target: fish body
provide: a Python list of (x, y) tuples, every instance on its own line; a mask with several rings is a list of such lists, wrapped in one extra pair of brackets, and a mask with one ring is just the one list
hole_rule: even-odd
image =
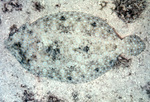
[(80, 12), (75, 12), (72, 11), (68, 12), (62, 12), (51, 14), (39, 19), (34, 22), (30, 24), (26, 23), (19, 28), (18, 31), (10, 35), (8, 39), (5, 42), (5, 44), (8, 49), (16, 58), (20, 62), (23, 67), (33, 74), (40, 77), (45, 77), (59, 81), (64, 82), (75, 83), (79, 83), (88, 82), (97, 78), (109, 70), (114, 67), (114, 66), (117, 61), (117, 59), (120, 54), (133, 55), (137, 55), (141, 53), (145, 49), (145, 45), (143, 41), (137, 36), (133, 35), (126, 37), (122, 40), (118, 37), (113, 28), (103, 20), (101, 18), (93, 16), (92, 15)]

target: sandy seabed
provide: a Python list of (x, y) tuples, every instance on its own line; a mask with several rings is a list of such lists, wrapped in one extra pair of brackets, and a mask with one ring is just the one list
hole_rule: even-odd
[[(5, 9), (6, 12), (4, 12), (4, 3), (10, 2), (9, 0), (5, 0), (0, 2), (0, 21), (1, 19), (0, 28), (0, 81), (0, 102), (48, 102), (53, 99), (54, 100), (60, 100), (66, 102), (149, 102), (150, 98), (147, 90), (150, 90), (148, 82), (150, 82), (150, 28), (149, 30), (150, 22), (150, 6), (148, 6), (142, 13), (139, 18), (132, 23), (126, 23), (119, 19), (115, 12), (110, 9), (116, 7), (113, 5), (111, 0), (107, 0), (107, 6), (102, 9), (100, 4), (102, 0), (76, 0), (72, 1), (68, 0), (37, 0), (32, 2), (31, 0), (18, 0), (19, 8), (16, 3), (16, 5), (7, 5), (8, 10)], [(9, 51), (5, 48), (4, 41), (8, 38), (11, 26), (15, 24), (18, 28), (27, 22), (31, 23), (40, 18), (46, 15), (59, 12), (61, 11), (76, 11), (91, 14), (94, 16), (97, 16), (105, 20), (109, 24), (122, 36), (133, 34), (140, 36), (144, 41), (146, 45), (146, 49), (140, 55), (132, 57), (128, 57), (132, 59), (131, 65), (130, 63), (129, 67), (120, 66), (115, 69), (109, 71), (98, 78), (92, 81), (87, 83), (75, 84), (64, 83), (57, 81), (52, 80), (45, 78), (37, 77), (26, 71)], [(42, 5), (40, 7), (38, 2)], [(16, 0), (13, 2), (17, 2)]]

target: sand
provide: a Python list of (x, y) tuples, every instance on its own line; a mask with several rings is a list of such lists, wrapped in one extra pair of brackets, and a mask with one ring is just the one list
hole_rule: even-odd
[[(147, 83), (150, 82), (150, 45), (149, 47), (150, 41), (150, 28), (149, 30), (150, 22), (150, 6), (147, 7), (142, 13), (139, 18), (134, 21), (136, 22), (130, 23), (126, 23), (119, 18), (114, 11), (110, 10), (116, 6), (112, 4), (111, 0), (107, 0), (107, 6), (101, 10), (101, 4), (100, 6), (101, 1), (95, 0), (76, 0), (72, 1), (68, 0), (42, 0), (38, 2), (44, 7), (39, 7), (37, 3), (33, 2), (30, 0), (18, 0), (18, 4), (23, 4), (19, 8), (17, 7), (8, 5), (8, 11), (12, 12), (3, 12), (2, 8), (4, 7), (4, 3), (6, 3), (10, 0), (5, 0), (0, 2), (0, 17), (1, 21), (0, 26), (0, 36), (1, 34), (0, 41), (0, 102), (47, 102), (53, 98), (53, 100), (60, 100), (66, 102), (148, 102), (150, 98), (146, 92), (146, 88), (144, 87), (149, 87)], [(133, 34), (139, 35), (141, 39), (143, 39), (146, 44), (146, 49), (140, 55), (132, 57), (127, 55), (127, 57), (132, 59), (132, 61), (127, 68), (124, 65), (118, 66), (114, 69), (109, 71), (98, 78), (94, 80), (87, 83), (75, 84), (66, 83), (52, 80), (42, 77), (37, 77), (25, 70), (10, 52), (6, 49), (4, 45), (4, 41), (8, 38), (11, 26), (15, 24), (18, 28), (22, 25), (26, 23), (26, 22), (31, 23), (39, 18), (52, 13), (56, 13), (60, 11), (75, 11), (88, 13), (94, 15), (92, 16), (97, 16), (103, 19), (116, 30), (116, 32), (122, 36)], [(19, 9), (22, 8), (22, 10)]]

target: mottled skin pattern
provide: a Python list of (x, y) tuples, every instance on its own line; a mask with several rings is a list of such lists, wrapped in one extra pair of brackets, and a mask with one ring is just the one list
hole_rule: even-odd
[(141, 39), (138, 36), (134, 35), (126, 37), (122, 40), (118, 37), (113, 28), (109, 26), (106, 22), (98, 17), (95, 17), (91, 15), (79, 12), (59, 12), (61, 13), (52, 14), (39, 19), (31, 24), (26, 24), (20, 27), (16, 33), (10, 35), (7, 41), (5, 41), (6, 46), (17, 59), (25, 69), (37, 76), (42, 76), (61, 81), (63, 82), (76, 83), (88, 82), (95, 79), (106, 72), (112, 68), (117, 61), (117, 57), (121, 54), (133, 55), (137, 55), (141, 53), (145, 49), (145, 45)]

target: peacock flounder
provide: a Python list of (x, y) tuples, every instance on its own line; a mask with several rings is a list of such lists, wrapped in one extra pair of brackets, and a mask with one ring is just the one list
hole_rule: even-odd
[(26, 23), (19, 28), (17, 32), (10, 34), (8, 39), (5, 42), (5, 44), (8, 49), (16, 58), (20, 62), (23, 67), (33, 74), (40, 77), (45, 77), (63, 82), (75, 83), (79, 83), (88, 82), (97, 78), (113, 67), (117, 61), (117, 57), (121, 54), (132, 55), (137, 55), (141, 53), (145, 49), (145, 45), (143, 41), (136, 35), (128, 36), (121, 40), (117, 35), (112, 27), (108, 25), (105, 21), (97, 17), (92, 16), (92, 15), (79, 12), (60, 12), (43, 17), (30, 24)]

